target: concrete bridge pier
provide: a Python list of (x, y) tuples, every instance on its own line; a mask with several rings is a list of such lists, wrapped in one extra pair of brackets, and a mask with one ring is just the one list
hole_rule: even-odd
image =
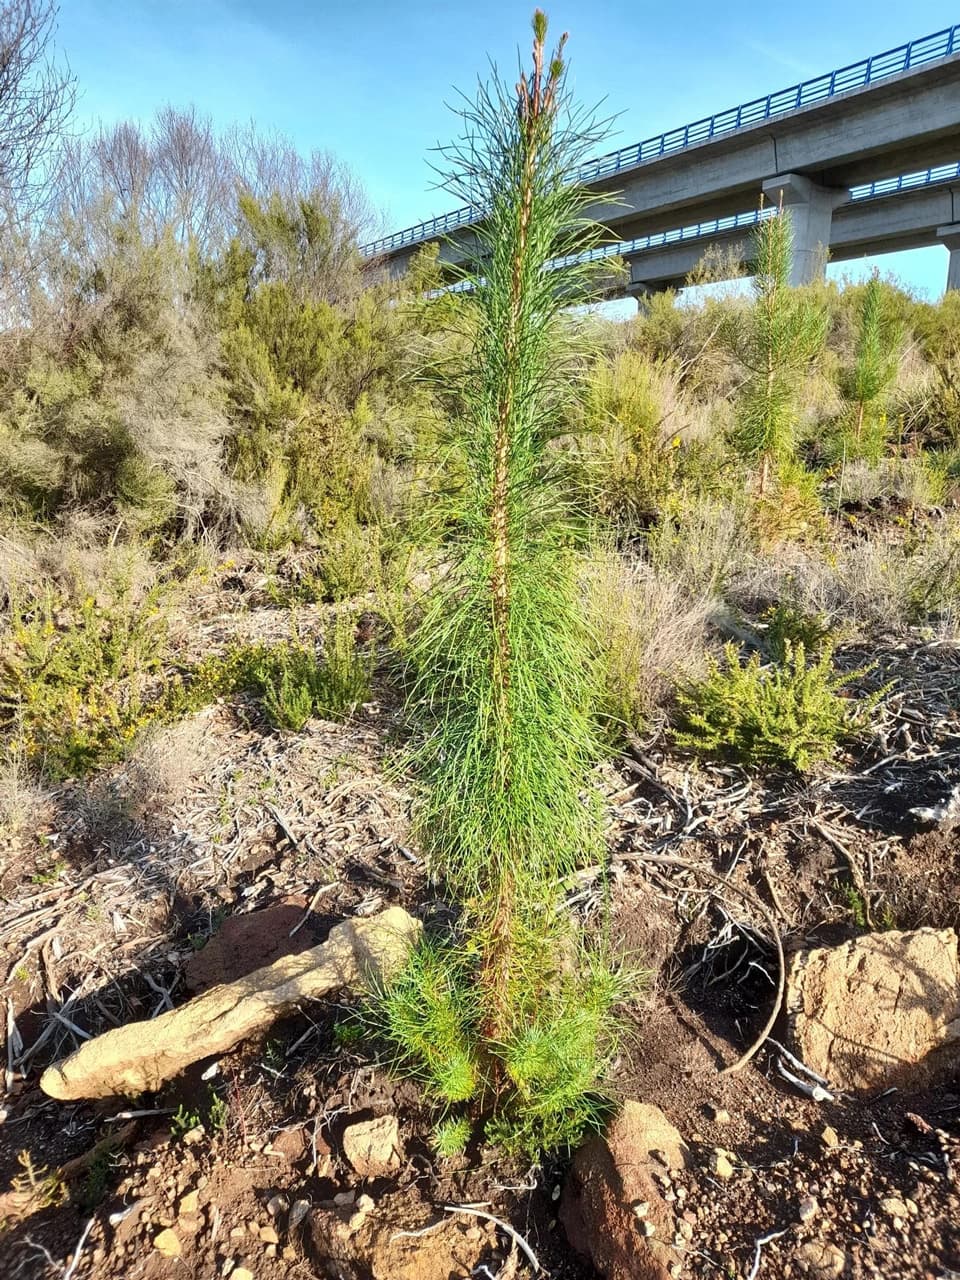
[(790, 210), (794, 236), (794, 249), (790, 280), (791, 285), (807, 284), (823, 277), (829, 253), (833, 210), (849, 198), (849, 190), (821, 187), (802, 174), (786, 173), (765, 180), (761, 186), (767, 203)]
[(946, 246), (949, 251), (949, 258), (946, 291), (960, 290), (960, 222), (948, 225), (937, 228), (937, 239)]

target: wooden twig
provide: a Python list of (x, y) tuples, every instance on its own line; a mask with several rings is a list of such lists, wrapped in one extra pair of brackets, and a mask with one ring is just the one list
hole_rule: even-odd
[(868, 892), (862, 873), (849, 849), (825, 826), (815, 818), (811, 818), (809, 825), (843, 857), (848, 867), (854, 886), (863, 903), (864, 917), (866, 924), (872, 929), (874, 925), (871, 914)]
[(539, 1273), (540, 1265), (536, 1256), (527, 1242), (510, 1224), (491, 1214), (478, 1209), (462, 1206), (444, 1205), (443, 1212), (465, 1214), (490, 1221), (505, 1231), (523, 1252), (527, 1258), (534, 1273)]

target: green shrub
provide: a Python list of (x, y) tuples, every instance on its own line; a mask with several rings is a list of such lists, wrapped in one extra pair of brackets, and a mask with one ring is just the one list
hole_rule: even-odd
[(779, 664), (787, 663), (790, 650), (802, 646), (808, 657), (818, 653), (831, 638), (833, 631), (826, 616), (822, 613), (814, 615), (805, 612), (788, 603), (781, 602), (762, 613), (760, 620), (763, 625), (765, 646), (770, 657)]
[(180, 714), (199, 708), (218, 697), (245, 690), (257, 696), (272, 727), (299, 732), (311, 716), (344, 721), (368, 698), (374, 657), (355, 643), (356, 617), (346, 612), (338, 614), (325, 633), (321, 654), (299, 639), (273, 645), (237, 645), (221, 657), (210, 658), (193, 668), (170, 702)]
[(41, 764), (55, 776), (80, 774), (96, 765), (120, 759), (137, 733), (164, 713), (164, 696), (169, 684), (161, 666), (167, 649), (167, 622), (161, 607), (162, 591), (157, 587), (135, 602), (126, 586), (118, 584), (103, 604), (88, 595), (74, 611), (50, 590), (28, 604), (16, 601), (11, 604), (8, 627), (0, 640), (0, 731), (17, 740), (27, 759)]
[(678, 690), (681, 729), (674, 734), (677, 745), (704, 755), (732, 758), (754, 767), (788, 766), (803, 773), (818, 761), (829, 758), (841, 742), (855, 737), (866, 727), (868, 713), (881, 695), (857, 701), (843, 696), (843, 691), (867, 669), (841, 674), (834, 671), (832, 647), (827, 643), (816, 661), (809, 660), (803, 644), (783, 639), (783, 662), (764, 668), (756, 651), (742, 664), (736, 644), (726, 645), (724, 666), (712, 659), (707, 676)]

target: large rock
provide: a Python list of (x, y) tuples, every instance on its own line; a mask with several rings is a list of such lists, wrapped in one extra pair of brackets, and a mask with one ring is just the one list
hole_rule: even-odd
[(589, 1259), (606, 1280), (670, 1280), (670, 1265), (679, 1262), (680, 1255), (672, 1244), (675, 1228), (673, 1212), (664, 1199), (660, 1181), (669, 1170), (679, 1171), (690, 1166), (690, 1154), (679, 1132), (658, 1107), (628, 1100), (604, 1136), (591, 1139), (577, 1151), (563, 1190), (559, 1216), (571, 1246)]
[(342, 1140), (344, 1154), (356, 1172), (363, 1178), (385, 1176), (397, 1171), (401, 1167), (403, 1149), (397, 1116), (389, 1115), (367, 1121), (355, 1123), (345, 1129)]
[(943, 1052), (960, 1041), (960, 970), (956, 932), (925, 928), (910, 932), (893, 931), (864, 935), (841, 946), (800, 951), (793, 957), (788, 974), (786, 1008), (793, 1049), (805, 1064), (843, 1092), (871, 1092), (893, 1086), (910, 1088), (927, 1084), (942, 1064)]
[(358, 987), (377, 980), (403, 962), (420, 931), (421, 924), (397, 906), (368, 919), (346, 921), (334, 927), (325, 942), (297, 955), (286, 956), (234, 982), (217, 986), (153, 1020), (128, 1024), (92, 1039), (62, 1062), (46, 1069), (40, 1085), (47, 1094), (61, 1100), (151, 1093), (198, 1060), (227, 1051), (241, 1041), (265, 1030), (279, 1017), (293, 1011), (300, 1002), (346, 987)]

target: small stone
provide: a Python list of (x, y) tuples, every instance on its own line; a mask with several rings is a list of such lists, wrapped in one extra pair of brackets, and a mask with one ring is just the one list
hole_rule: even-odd
[(205, 1130), (203, 1125), (199, 1125), (192, 1128), (183, 1134), (182, 1139), (183, 1143), (188, 1146), (196, 1145), (202, 1141), (205, 1135)]
[(178, 1228), (187, 1233), (193, 1235), (197, 1234), (201, 1229), (203, 1225), (203, 1218), (198, 1214), (179, 1214), (177, 1221)]
[(188, 1215), (187, 1216), (196, 1214), (198, 1207), (198, 1192), (194, 1190), (184, 1195), (180, 1200), (178, 1207), (178, 1216)]
[(305, 1199), (298, 1199), (293, 1204), (290, 1210), (288, 1221), (288, 1230), (292, 1232), (304, 1219), (310, 1208), (310, 1202)]
[(828, 1148), (836, 1148), (839, 1144), (839, 1137), (835, 1129), (827, 1124), (821, 1132), (820, 1139), (824, 1146)]
[(648, 1238), (654, 1236), (656, 1229), (655, 1224), (645, 1219), (640, 1222), (640, 1230), (642, 1235)]
[(162, 1256), (170, 1258), (180, 1257), (182, 1250), (179, 1238), (172, 1229), (167, 1228), (160, 1231), (154, 1239), (153, 1246)]
[(689, 1221), (681, 1220), (678, 1226), (678, 1233), (685, 1242), (691, 1241), (693, 1237), (693, 1227)]
[(232, 1273), (232, 1280), (254, 1280), (254, 1275), (247, 1267), (237, 1267)]
[(230, 1237), (236, 1239), (237, 1239), (246, 1235), (245, 1228), (241, 1226), (232, 1227), (229, 1233)]
[(267, 1211), (271, 1218), (276, 1218), (287, 1211), (289, 1207), (289, 1203), (284, 1196), (278, 1194), (271, 1197), (267, 1204)]
[(904, 1201), (911, 1216), (918, 1216), (920, 1211), (918, 1204), (913, 1200), (908, 1198)]
[(279, 1237), (275, 1229), (271, 1226), (263, 1226), (259, 1228), (259, 1239), (266, 1244), (279, 1244)]
[(352, 1190), (336, 1193), (333, 1198), (333, 1202), (336, 1206), (343, 1207), (353, 1204), (356, 1198), (356, 1193)]
[(709, 1167), (711, 1172), (716, 1176), (724, 1180), (731, 1178), (734, 1174), (735, 1170), (727, 1153), (718, 1147), (711, 1156)]
[(650, 1204), (649, 1201), (641, 1201), (633, 1204), (632, 1207), (633, 1211), (638, 1218), (645, 1218), (649, 1212), (650, 1208)]
[(274, 1258), (277, 1256), (278, 1246), (271, 1243), (266, 1246), (264, 1252), (266, 1257), (270, 1258)]
[(894, 1218), (902, 1219), (907, 1217), (909, 1210), (903, 1200), (898, 1197), (883, 1197), (880, 1202), (880, 1206), (884, 1213)]
[(797, 1262), (803, 1272), (818, 1280), (835, 1280), (844, 1273), (847, 1261), (846, 1255), (842, 1250), (831, 1244), (818, 1241), (813, 1241), (799, 1247), (795, 1255)]
[(388, 1115), (369, 1121), (356, 1123), (347, 1127), (342, 1138), (344, 1154), (351, 1165), (360, 1177), (375, 1177), (394, 1172), (400, 1168), (402, 1160), (402, 1143), (400, 1135), (398, 1118), (394, 1115)]
[(798, 1209), (798, 1215), (802, 1223), (807, 1223), (817, 1216), (820, 1207), (816, 1198), (812, 1196), (806, 1196), (800, 1202)]
[(723, 1125), (730, 1123), (731, 1119), (730, 1113), (726, 1110), (713, 1104), (708, 1104), (705, 1109), (708, 1117), (716, 1124)]

